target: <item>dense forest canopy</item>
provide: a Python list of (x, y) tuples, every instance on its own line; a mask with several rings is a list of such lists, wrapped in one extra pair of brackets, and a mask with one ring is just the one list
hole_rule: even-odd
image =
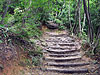
[[(100, 1), (98, 0), (1, 0), (0, 3), (0, 29), (4, 28), (7, 32), (11, 32), (17, 35), (18, 36), (22, 37), (23, 39), (30, 40), (28, 39), (34, 36), (38, 37), (41, 36), (42, 32), (40, 30), (42, 25), (45, 25), (47, 21), (52, 21), (58, 24), (59, 24), (59, 29), (64, 29), (68, 28), (71, 32), (73, 35), (73, 33), (80, 37), (85, 40), (87, 40), (90, 45), (91, 46), (93, 47), (93, 51), (97, 48), (99, 44), (100, 32)], [(2, 39), (1, 40), (2, 42)]]

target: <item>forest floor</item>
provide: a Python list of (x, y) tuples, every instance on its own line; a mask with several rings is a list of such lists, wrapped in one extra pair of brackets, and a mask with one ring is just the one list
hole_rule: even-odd
[[(1, 53), (0, 54), (3, 54), (1, 55), (0, 56), (5, 55), (5, 57), (6, 58), (2, 57), (0, 64), (3, 64), (3, 71), (1, 67), (0, 68), (1, 70), (0, 75), (99, 75), (98, 71), (93, 71), (96, 70), (98, 65), (99, 64), (95, 65), (94, 64), (95, 60), (90, 59), (90, 58), (85, 56), (84, 53), (85, 52), (81, 50), (81, 40), (79, 39), (75, 36), (70, 36), (69, 32), (64, 30), (65, 31), (54, 30), (50, 30), (44, 27), (42, 31), (44, 32), (43, 36), (40, 38), (42, 41), (42, 42), (38, 40), (38, 43), (36, 40), (36, 44), (42, 48), (43, 50), (43, 60), (41, 61), (41, 65), (39, 66), (35, 66), (29, 63), (28, 64), (28, 59), (30, 60), (32, 60), (28, 58), (27, 53), (25, 53), (23, 48), (21, 47), (15, 46), (17, 47), (8, 48), (10, 47), (4, 44), (0, 44), (0, 48), (1, 50), (5, 49), (5, 54)], [(46, 50), (46, 49), (49, 50), (49, 48), (46, 48), (50, 46), (51, 47), (55, 45), (54, 41), (59, 41), (62, 37), (63, 42), (64, 40), (63, 35), (61, 35), (60, 34), (66, 34), (67, 36), (67, 40), (71, 41), (75, 41), (75, 45), (77, 43), (78, 45), (72, 48), (76, 49), (76, 47), (81, 51), (75, 51), (77, 55), (78, 52), (80, 54), (78, 55), (84, 55), (81, 57), (82, 60), (80, 61), (80, 58), (78, 60), (74, 58), (75, 60), (72, 59), (71, 62), (66, 62), (69, 63), (74, 63), (76, 64), (77, 62), (91, 62), (93, 63), (88, 65), (90, 66), (84, 65), (84, 63), (82, 63), (84, 66), (80, 68), (86, 68), (85, 69), (86, 72), (87, 67), (90, 68), (94, 69), (92, 70), (93, 72), (79, 74), (79, 73), (68, 74), (64, 73), (60, 73), (59, 71), (62, 69), (66, 69), (65, 71), (69, 72), (67, 71), (68, 68), (67, 69), (62, 67), (61, 65), (60, 70), (59, 69), (56, 69), (57, 72), (53, 72), (53, 71), (52, 67), (53, 68), (55, 69), (55, 65), (54, 67), (55, 62), (51, 60), (63, 60), (61, 59), (56, 59), (61, 57), (54, 58), (48, 57), (48, 55), (58, 53), (58, 55), (59, 57), (59, 54), (62, 54), (58, 52), (60, 51), (54, 51), (50, 53), (49, 51), (49, 54)], [(77, 68), (77, 66), (74, 70), (73, 67), (69, 67), (72, 71), (69, 71), (70, 72), (75, 71), (76, 68), (77, 71), (81, 72), (79, 68), (81, 67), (78, 67), (78, 71)], [(60, 36), (60, 39), (56, 38), (58, 37), (54, 38), (50, 37), (51, 36), (57, 36), (57, 35), (60, 35)], [(50, 64), (51, 62), (51, 65), (54, 65), (52, 66), (46, 64)], [(12, 53), (12, 51), (13, 50), (16, 52)], [(66, 58), (67, 59), (63, 59), (65, 60), (69, 59), (65, 56)], [(64, 62), (60, 61), (60, 63), (60, 64)], [(66, 54), (62, 52), (63, 55)], [(4, 59), (6, 60), (2, 61), (2, 59)], [(64, 44), (66, 43), (60, 42)], [(55, 46), (59, 44), (57, 42), (57, 44)], [(74, 54), (73, 50), (72, 53), (73, 54)], [(14, 56), (12, 55), (10, 54), (14, 54)], [(69, 54), (71, 54), (70, 51)], [(13, 59), (13, 60), (11, 59), (12, 57)], [(55, 63), (57, 64), (59, 64), (59, 63)], [(60, 66), (58, 65), (58, 67), (57, 68)], [(82, 71), (84, 72), (83, 69)], [(68, 38), (69, 36), (69, 40)], [(56, 53), (53, 53), (54, 52)]]

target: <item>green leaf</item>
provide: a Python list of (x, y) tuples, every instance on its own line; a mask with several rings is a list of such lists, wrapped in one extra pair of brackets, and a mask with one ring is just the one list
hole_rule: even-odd
[(1, 22), (2, 18), (0, 15), (0, 20)]
[(0, 44), (3, 43), (2, 39), (1, 41), (0, 39)]
[(4, 28), (4, 25), (0, 25), (0, 28)]

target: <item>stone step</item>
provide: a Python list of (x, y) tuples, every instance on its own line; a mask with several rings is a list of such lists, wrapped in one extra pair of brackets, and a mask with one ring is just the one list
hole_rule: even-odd
[(76, 69), (65, 69), (53, 68), (47, 68), (44, 70), (49, 71), (57, 72), (64, 73), (71, 73), (69, 74), (76, 73), (88, 73), (89, 72), (88, 69), (84, 68)]
[(70, 37), (66, 36), (67, 37), (50, 37), (46, 40), (67, 40), (72, 42), (76, 42), (74, 41), (76, 40)]
[(81, 56), (72, 56), (70, 57), (58, 57), (60, 58), (54, 57), (45, 57), (45, 60), (58, 61), (69, 61), (79, 59), (81, 59)]
[(74, 40), (64, 39), (47, 39), (44, 41), (51, 42), (60, 42), (61, 41), (72, 42), (74, 43), (75, 41)]
[(83, 66), (91, 64), (87, 62), (88, 63), (84, 62), (78, 62), (70, 63), (66, 62), (60, 63), (52, 62), (48, 62), (47, 65), (51, 66), (64, 67), (70, 67), (79, 66)]
[[(72, 43), (72, 41), (68, 40), (45, 40), (46, 42), (55, 43)], [(74, 42), (73, 41), (73, 43), (74, 43)]]
[[(61, 42), (61, 40), (44, 40), (47, 42)], [(67, 40), (66, 42), (68, 42)]]
[(66, 34), (49, 34), (50, 37), (66, 37), (68, 35)]
[(51, 53), (62, 54), (63, 54), (71, 52), (77, 52), (78, 51), (79, 53), (79, 50), (74, 49), (70, 50), (69, 49), (63, 50), (57, 50), (47, 49), (45, 50)]
[(53, 31), (48, 32), (44, 32), (48, 35), (59, 35), (63, 34), (68, 34), (68, 32), (66, 33), (66, 31), (60, 32), (61, 33), (57, 32), (56, 32), (52, 30)]
[(77, 51), (77, 47), (73, 46), (74, 47), (66, 46), (63, 47), (59, 46), (49, 46), (46, 48), (57, 49), (62, 49), (60, 50), (69, 49), (76, 49)]
[[(68, 37), (50, 37), (46, 39), (49, 40), (65, 40), (76, 41), (72, 38)], [(45, 36), (45, 38), (46, 38), (46, 37)]]
[(78, 53), (66, 54), (49, 54), (49, 56), (54, 57), (64, 57), (75, 56), (79, 55), (79, 51)]
[(50, 41), (55, 41), (53, 40), (60, 41), (69, 41), (74, 42), (76, 41), (70, 38), (71, 39), (68, 38), (67, 40), (67, 37), (63, 38), (64, 37), (60, 37), (58, 38), (49, 38), (45, 40)]
[(72, 46), (70, 47), (75, 46), (77, 45), (74, 43), (58, 43), (58, 45), (63, 46)]

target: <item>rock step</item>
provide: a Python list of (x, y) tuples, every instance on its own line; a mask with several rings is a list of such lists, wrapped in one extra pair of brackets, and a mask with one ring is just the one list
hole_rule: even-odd
[(77, 47), (72, 47), (68, 46), (70, 47), (65, 47), (53, 46), (49, 46), (46, 48), (57, 49), (62, 49), (60, 50), (69, 49), (77, 49)]
[[(47, 42), (61, 42), (61, 40), (44, 40)], [(66, 42), (68, 42), (67, 40)]]
[(55, 23), (52, 21), (47, 21), (47, 25), (46, 23), (47, 28), (52, 29), (57, 29), (59, 25)]
[(74, 57), (70, 56), (72, 57), (62, 57), (56, 58), (58, 57), (54, 58), (56, 57), (45, 57), (45, 60), (49, 60), (58, 61), (68, 61), (72, 60), (81, 59), (81, 56), (72, 56)]
[(49, 56), (54, 57), (64, 57), (75, 56), (79, 55), (79, 53), (75, 53), (71, 54), (49, 54)]
[(63, 46), (75, 46), (77, 44), (73, 43), (58, 43), (58, 45)]
[[(54, 43), (59, 42), (56, 44), (63, 46), (74, 46), (78, 44), (77, 42), (70, 42), (66, 40), (61, 41), (59, 40), (47, 40), (48, 41), (53, 41), (49, 43), (53, 43), (52, 42)], [(65, 42), (64, 43), (64, 41), (65, 41)], [(45, 41), (46, 41), (46, 40), (45, 40)]]
[(68, 35), (66, 34), (49, 34), (50, 37), (66, 37)]
[(88, 69), (84, 68), (86, 69), (82, 68), (78, 69), (65, 69), (53, 68), (46, 68), (46, 71), (51, 71), (63, 73), (71, 73), (69, 74), (76, 73), (88, 73), (89, 72)]
[(46, 42), (50, 42), (53, 43), (51, 42), (58, 43), (72, 43), (72, 41), (66, 40), (45, 40)]
[(75, 42), (74, 41), (76, 40), (70, 37), (66, 36), (67, 37), (50, 37), (46, 39), (51, 40), (67, 40)]
[(64, 43), (65, 41), (65, 43), (72, 42), (74, 43), (76, 41), (66, 39), (64, 40), (65, 39), (60, 40), (62, 39), (59, 40), (55, 39), (57, 40), (51, 39), (53, 40), (49, 39), (44, 40), (47, 42), (60, 42)]
[[(64, 40), (68, 40), (74, 42), (75, 40), (71, 38), (65, 37), (54, 38), (51, 37), (46, 39), (47, 40), (61, 40), (59, 41)], [(46, 37), (45, 36), (45, 38), (46, 38)]]
[(75, 40), (73, 38), (68, 36), (64, 37), (60, 36), (62, 37), (53, 37), (51, 36), (50, 38), (50, 36), (46, 39), (64, 39)]
[(91, 64), (89, 63), (82, 62), (72, 63), (64, 62), (66, 63), (58, 63), (52, 62), (48, 62), (47, 65), (51, 66), (64, 67), (70, 67), (79, 66), (83, 66)]
[(47, 49), (46, 51), (50, 52), (50, 53), (63, 54), (70, 52), (77, 52), (78, 51), (79, 53), (79, 50), (74, 49), (72, 50), (67, 50), (69, 49), (65, 50), (53, 50)]

